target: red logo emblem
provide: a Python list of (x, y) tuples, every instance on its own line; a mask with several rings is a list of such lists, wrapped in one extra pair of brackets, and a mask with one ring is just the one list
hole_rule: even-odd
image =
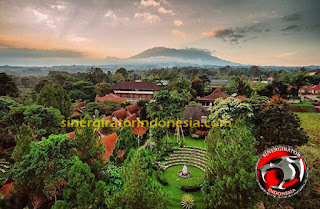
[(308, 174), (308, 169), (306, 161), (303, 155), (296, 149), (290, 146), (284, 145), (278, 145), (269, 148), (263, 152), (258, 161), (256, 165), (256, 173), (257, 181), (262, 190), (268, 194), (274, 197), (281, 198), (285, 198), (290, 197), (296, 194), (301, 191), (305, 184), (307, 180)]

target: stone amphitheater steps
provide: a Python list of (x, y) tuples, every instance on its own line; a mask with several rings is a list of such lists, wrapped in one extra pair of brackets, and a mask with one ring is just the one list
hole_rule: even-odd
[(159, 166), (163, 168), (164, 170), (172, 166), (178, 165), (182, 165), (193, 166), (198, 168), (204, 171), (206, 170), (206, 164), (205, 149), (197, 147), (186, 146), (177, 149), (165, 159), (165, 162), (158, 162)]

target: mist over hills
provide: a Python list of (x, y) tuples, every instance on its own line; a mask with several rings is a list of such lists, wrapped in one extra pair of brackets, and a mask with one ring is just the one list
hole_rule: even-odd
[(207, 50), (193, 48), (179, 49), (160, 47), (156, 47), (154, 48), (148, 49), (136, 55), (129, 58), (131, 60), (135, 59), (133, 60), (147, 61), (151, 59), (156, 62), (159, 61), (176, 62), (192, 64), (199, 65), (209, 65), (222, 66), (229, 65), (233, 66), (236, 65), (240, 65), (240, 64), (227, 61), (211, 55), (211, 53)]

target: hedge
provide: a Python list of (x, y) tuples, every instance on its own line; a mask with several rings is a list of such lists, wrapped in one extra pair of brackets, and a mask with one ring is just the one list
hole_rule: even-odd
[(182, 185), (180, 189), (185, 192), (196, 192), (201, 190), (201, 185)]
[(310, 105), (306, 106), (301, 106), (303, 105), (299, 106), (291, 105), (290, 107), (293, 112), (316, 112), (316, 110), (314, 106), (308, 106)]

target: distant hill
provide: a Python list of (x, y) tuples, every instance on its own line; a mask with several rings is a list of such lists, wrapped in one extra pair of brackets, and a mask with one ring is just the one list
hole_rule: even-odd
[(135, 59), (148, 60), (153, 59), (154, 61), (158, 60), (172, 62), (179, 62), (190, 63), (200, 65), (216, 65), (221, 66), (230, 65), (234, 66), (235, 65), (240, 65), (237, 63), (235, 63), (218, 58), (219, 57), (212, 56), (210, 52), (206, 50), (198, 49), (193, 48), (179, 49), (160, 47), (156, 47), (154, 48), (148, 49), (134, 56), (130, 57), (130, 59)]

